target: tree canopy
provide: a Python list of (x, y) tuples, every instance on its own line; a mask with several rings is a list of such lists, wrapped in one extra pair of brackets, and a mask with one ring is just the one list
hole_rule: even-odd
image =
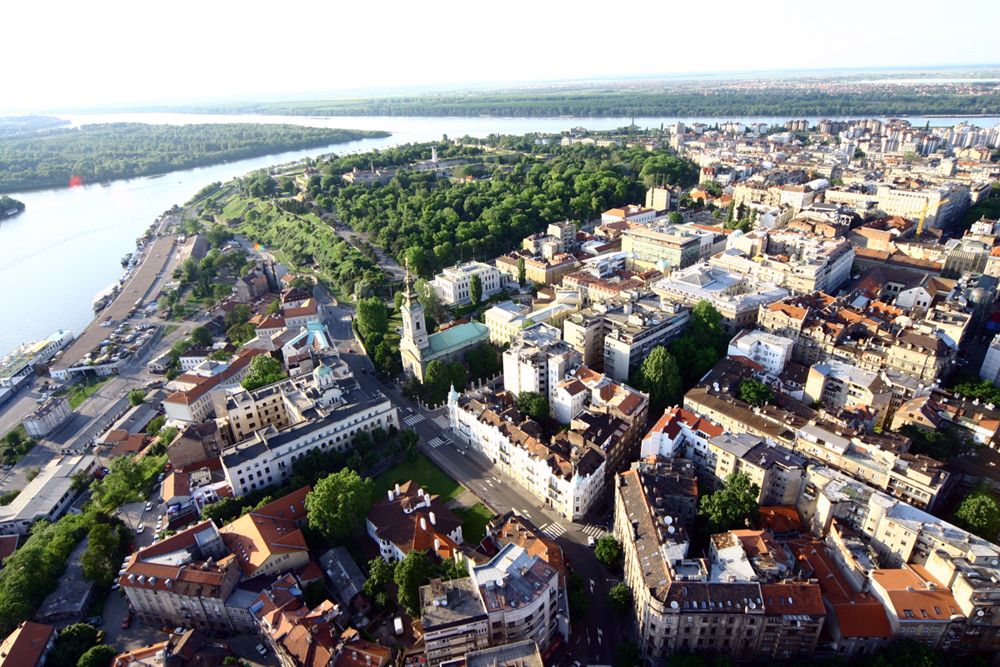
[(365, 341), (384, 335), (388, 329), (388, 314), (385, 304), (380, 300), (374, 297), (369, 297), (358, 301), (356, 309), (355, 322), (359, 333)]
[(98, 630), (94, 626), (84, 623), (76, 623), (67, 626), (61, 630), (47, 659), (46, 664), (55, 667), (75, 667), (80, 659), (89, 649), (97, 644), (98, 638)]
[(762, 405), (770, 403), (774, 400), (774, 391), (764, 383), (754, 378), (750, 378), (742, 381), (739, 386), (738, 391), (738, 395), (741, 400), (754, 407), (758, 407)]
[(81, 563), (84, 577), (103, 586), (110, 586), (116, 576), (121, 560), (121, 541), (119, 533), (110, 525), (106, 523), (97, 523), (89, 530), (87, 547), (81, 556)]
[(994, 494), (985, 487), (981, 487), (963, 499), (954, 516), (959, 525), (988, 541), (995, 542), (1000, 532), (1000, 504)]
[(373, 489), (372, 479), (363, 478), (351, 469), (345, 468), (320, 480), (308, 495), (305, 502), (308, 515), (309, 527), (319, 531), (333, 543), (341, 544), (361, 525), (371, 506)]
[(549, 413), (549, 402), (545, 396), (536, 392), (524, 391), (518, 395), (516, 403), (517, 409), (522, 413), (537, 421), (548, 417)]
[(700, 513), (707, 519), (710, 530), (713, 534), (747, 526), (748, 522), (756, 518), (758, 510), (758, 498), (760, 489), (745, 473), (737, 472), (730, 475), (725, 481), (723, 487), (714, 493), (702, 497), (700, 503)]
[(403, 560), (396, 564), (393, 578), (398, 587), (398, 601), (412, 617), (419, 617), (421, 610), (419, 591), (420, 586), (426, 584), (434, 569), (429, 559), (426, 551), (413, 550), (407, 554)]
[(617, 566), (621, 560), (623, 554), (621, 545), (615, 537), (611, 535), (604, 535), (597, 540), (595, 547), (595, 555), (598, 560), (608, 568), (613, 568)]
[(644, 360), (629, 382), (636, 388), (648, 394), (651, 408), (654, 412), (659, 412), (669, 405), (674, 405), (679, 403), (683, 394), (682, 382), (678, 365), (673, 355), (662, 346), (655, 346)]
[(287, 375), (280, 361), (266, 354), (260, 354), (252, 358), (248, 366), (248, 371), (241, 384), (244, 389), (252, 390), (284, 379)]

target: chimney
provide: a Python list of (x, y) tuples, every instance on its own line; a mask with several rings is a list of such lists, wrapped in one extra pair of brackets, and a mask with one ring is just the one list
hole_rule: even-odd
[(400, 484), (398, 483), (396, 483), (394, 488), (396, 493), (398, 494), (402, 492), (401, 491)]
[(427, 523), (425, 518), (424, 517), (420, 517), (420, 526), (422, 530), (426, 531), (427, 529)]
[(439, 551), (441, 548), (441, 542), (439, 538), (435, 538), (434, 541), (434, 548), (435, 552)]
[(436, 517), (434, 512), (429, 512), (429, 517), (431, 525), (436, 525)]
[(394, 491), (390, 488), (387, 492), (388, 500), (391, 502), (395, 500)]

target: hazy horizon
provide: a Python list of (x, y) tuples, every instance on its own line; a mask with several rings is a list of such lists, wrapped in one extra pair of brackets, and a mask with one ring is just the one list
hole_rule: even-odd
[[(994, 67), (1000, 56), (990, 40), (956, 40), (939, 60), (929, 61), (927, 45), (920, 37), (927, 24), (926, 14), (848, 0), (833, 9), (819, 9), (783, 1), (748, 12), (746, 4), (716, 3), (710, 15), (680, 14), (648, 0), (629, 5), (629, 15), (612, 17), (580, 10), (579, 4), (510, 2), (500, 11), (447, 0), (428, 6), (390, 1), (374, 7), (306, 2), (285, 10), (260, 2), (195, 3), (188, 0), (157, 6), (112, 1), (97, 5), (57, 1), (53, 3), (19, 3), (7, 9), (8, 27), (0, 51), (5, 63), (8, 94), (0, 112), (35, 112), (207, 101), (372, 95), (379, 91), (451, 91), (626, 80), (788, 73)], [(1000, 23), (1000, 5), (958, 0), (947, 8), (957, 16), (974, 15), (982, 26)], [(852, 20), (860, 27), (829, 32), (833, 18), (849, 28)], [(877, 26), (895, 37), (870, 38)]]

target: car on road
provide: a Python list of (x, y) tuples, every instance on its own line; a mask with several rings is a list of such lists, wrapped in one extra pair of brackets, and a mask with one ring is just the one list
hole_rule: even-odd
[(127, 629), (130, 627), (132, 620), (132, 614), (130, 610), (125, 616), (121, 623), (121, 629)]
[(7, 463), (8, 464), (4, 464), (2, 469), (5, 471), (8, 471), (12, 469), (13, 468), (13, 464)]
[(94, 616), (87, 619), (86, 622), (88, 624), (96, 627), (100, 627), (103, 623), (103, 618), (100, 616)]
[(143, 533), (146, 527), (144, 523), (140, 523), (135, 532), (138, 535)]
[(256, 644), (255, 649), (261, 656), (265, 656), (267, 653), (267, 649), (262, 645), (264, 644)]
[(588, 536), (587, 541), (588, 546), (592, 548), (596, 547), (596, 539), (592, 536)]
[(147, 512), (152, 511), (153, 507), (153, 503), (148, 501), (145, 505), (145, 510), (143, 510)]
[(185, 634), (183, 633), (186, 632), (186, 629), (180, 626), (173, 628), (173, 633), (179, 635)]

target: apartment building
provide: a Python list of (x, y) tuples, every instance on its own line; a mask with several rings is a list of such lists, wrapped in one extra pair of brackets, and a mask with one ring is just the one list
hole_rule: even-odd
[(421, 622), (424, 632), (424, 652), (428, 667), (433, 667), (464, 658), (467, 653), (490, 646), (490, 622), (477, 585), (471, 578), (466, 577), (447, 581), (435, 579), (420, 588), (421, 608)]
[(486, 310), (484, 314), (484, 322), (489, 330), (490, 342), (498, 346), (509, 344), (522, 330), (535, 324), (543, 323), (556, 327), (561, 326), (565, 320), (578, 310), (580, 301), (578, 293), (574, 292), (556, 292), (556, 301), (534, 309), (530, 306), (509, 301), (499, 303)]
[(244, 579), (277, 574), (304, 567), (310, 562), (307, 544), (300, 528), (306, 524), (307, 516), (304, 500), (312, 488), (307, 486), (250, 511), (219, 530), (222, 539), (227, 551), (235, 556), (243, 572)]
[(661, 304), (657, 298), (647, 298), (637, 301), (628, 301), (619, 309), (608, 310), (604, 313), (605, 331), (603, 346), (603, 367), (605, 374), (617, 381), (626, 381), (633, 375), (654, 347), (667, 345), (681, 336), (686, 329), (690, 318), (690, 309), (677, 304)]
[(558, 284), (564, 276), (580, 268), (580, 261), (575, 255), (563, 252), (554, 254), (550, 257), (532, 254), (528, 251), (522, 249), (499, 257), (495, 261), (495, 268), (510, 281), (518, 281), (520, 271), (519, 266), (523, 260), (526, 280), (539, 285), (551, 285)]
[(693, 306), (702, 301), (707, 301), (721, 313), (723, 325), (727, 334), (734, 334), (743, 329), (752, 328), (757, 321), (759, 311), (768, 305), (785, 299), (789, 294), (788, 290), (773, 284), (756, 281), (747, 276), (737, 274), (705, 264), (699, 264), (673, 274), (656, 282), (652, 290), (665, 301)]
[(664, 272), (687, 267), (697, 262), (701, 255), (702, 235), (690, 229), (674, 225), (655, 228), (638, 226), (625, 230), (621, 237), (622, 251), (629, 256), (628, 266), (636, 270), (655, 269)]
[(880, 428), (885, 425), (893, 395), (892, 386), (882, 378), (881, 373), (868, 370), (834, 359), (811, 365), (804, 388), (804, 400), (811, 402), (820, 402), (829, 408), (838, 410), (851, 409), (860, 410), (870, 415), (869, 423), (872, 428)]
[(154, 626), (171, 625), (220, 632), (234, 632), (234, 627), (226, 607), (226, 601), (235, 589), (241, 577), (241, 568), (236, 556), (228, 553), (221, 535), (211, 521), (206, 521), (135, 552), (130, 556), (118, 581), (127, 598), (130, 606), (143, 623)]
[(651, 207), (644, 208), (635, 204), (630, 204), (622, 207), (612, 208), (602, 213), (601, 218), (601, 225), (606, 224), (619, 222), (628, 222), (638, 225), (649, 224), (656, 218), (656, 210)]
[(212, 369), (203, 374), (199, 372), (200, 367), (192, 372), (181, 375), (174, 382), (180, 388), (163, 400), (163, 407), (168, 420), (189, 423), (196, 423), (204, 421), (213, 415), (213, 394), (231, 388), (238, 387), (249, 370), (249, 364), (253, 357), (267, 352), (257, 349), (244, 349), (230, 363), (205, 362)]
[(447, 400), (451, 427), (457, 435), (492, 461), (545, 504), (570, 520), (575, 520), (585, 515), (605, 487), (607, 452), (620, 446), (628, 427), (626, 423), (609, 415), (592, 414), (593, 418), (581, 419), (579, 415), (570, 425), (570, 429), (550, 437), (543, 434), (538, 424), (520, 415), (514, 406), (514, 397), (508, 392), (495, 393), (485, 390), (463, 395), (451, 391)]
[(708, 260), (711, 266), (749, 277), (756, 282), (772, 283), (798, 294), (803, 294), (818, 291), (833, 292), (849, 278), (854, 258), (853, 246), (845, 239), (820, 237), (787, 231), (769, 233), (731, 236), (728, 249)]
[(914, 219), (924, 218), (926, 228), (933, 229), (944, 228), (965, 213), (970, 204), (970, 195), (968, 186), (953, 184), (912, 188), (897, 187), (893, 184), (880, 184), (875, 194), (879, 209), (890, 215)]
[(545, 324), (537, 324), (524, 329), (503, 354), (504, 388), (516, 396), (525, 391), (539, 393), (551, 401), (555, 385), (567, 375), (569, 371), (580, 364), (581, 355), (568, 344), (561, 340), (559, 329)]
[(633, 590), (633, 604), (640, 644), (645, 658), (659, 665), (676, 651), (703, 652), (741, 657), (756, 656), (782, 659), (814, 653), (826, 613), (817, 585), (803, 582), (792, 582), (767, 585), (755, 580), (741, 579), (731, 573), (713, 575), (706, 560), (687, 558), (687, 533), (661, 504), (657, 507), (653, 487), (647, 491), (638, 469), (619, 474), (616, 481), (614, 533), (622, 544), (624, 556), (624, 582)]
[(919, 565), (906, 565), (897, 569), (876, 569), (869, 574), (870, 591), (884, 604), (894, 636), (915, 640), (945, 651), (961, 649), (966, 620), (951, 592)]
[(434, 277), (430, 284), (443, 304), (450, 306), (465, 305), (472, 302), (472, 292), (471, 287), (473, 275), (479, 278), (482, 291), (480, 298), (485, 300), (502, 291), (506, 285), (506, 277), (492, 265), (481, 262), (464, 262), (444, 269)]
[(738, 356), (745, 357), (762, 366), (767, 373), (774, 376), (780, 375), (791, 358), (794, 347), (794, 341), (786, 337), (758, 330), (745, 330), (740, 332), (729, 342), (728, 357)]

